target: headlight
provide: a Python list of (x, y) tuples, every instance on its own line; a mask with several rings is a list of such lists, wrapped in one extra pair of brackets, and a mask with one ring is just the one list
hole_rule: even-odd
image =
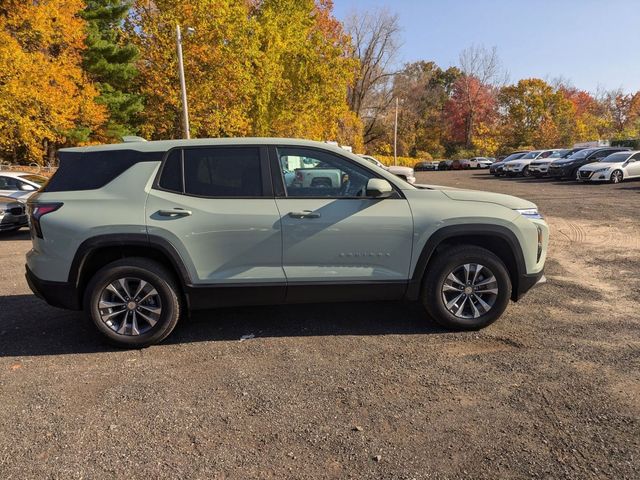
[(594, 173), (600, 173), (605, 172), (609, 170), (608, 166), (607, 168), (602, 168), (594, 171)]
[(531, 209), (516, 209), (516, 211), (522, 215), (527, 218), (534, 219), (543, 219), (542, 215), (539, 213), (537, 209), (533, 208)]

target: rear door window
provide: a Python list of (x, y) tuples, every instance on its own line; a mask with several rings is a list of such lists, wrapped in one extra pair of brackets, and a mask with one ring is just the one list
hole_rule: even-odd
[(263, 193), (260, 151), (258, 147), (214, 147), (212, 148), (196, 148), (184, 150), (184, 185), (185, 193), (189, 195), (211, 198), (240, 197), (249, 198), (262, 197)]

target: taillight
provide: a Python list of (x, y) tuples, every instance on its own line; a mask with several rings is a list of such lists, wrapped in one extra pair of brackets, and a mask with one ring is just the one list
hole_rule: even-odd
[(39, 203), (29, 204), (29, 212), (31, 223), (31, 225), (36, 236), (43, 239), (43, 236), (40, 224), (40, 219), (45, 215), (53, 212), (57, 210), (63, 206), (63, 203)]

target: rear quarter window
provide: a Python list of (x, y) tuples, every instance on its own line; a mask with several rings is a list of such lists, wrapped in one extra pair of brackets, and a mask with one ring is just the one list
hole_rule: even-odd
[(137, 163), (151, 161), (161, 161), (163, 152), (140, 152), (132, 150), (110, 150), (106, 151), (84, 152), (59, 152), (59, 168), (42, 191), (51, 192), (89, 190), (101, 188)]
[(182, 156), (182, 150), (176, 149), (171, 152), (168, 157), (163, 166), (158, 185), (162, 189), (168, 191), (179, 193), (183, 192)]

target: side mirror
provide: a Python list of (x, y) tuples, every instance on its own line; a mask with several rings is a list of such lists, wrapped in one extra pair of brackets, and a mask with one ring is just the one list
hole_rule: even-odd
[(393, 193), (393, 189), (391, 185), (387, 180), (377, 178), (369, 179), (366, 188), (366, 193), (367, 197), (376, 198), (381, 199), (390, 197)]
[(27, 184), (23, 184), (20, 186), (20, 190), (23, 191), (29, 192), (36, 191), (36, 188), (31, 185)]

